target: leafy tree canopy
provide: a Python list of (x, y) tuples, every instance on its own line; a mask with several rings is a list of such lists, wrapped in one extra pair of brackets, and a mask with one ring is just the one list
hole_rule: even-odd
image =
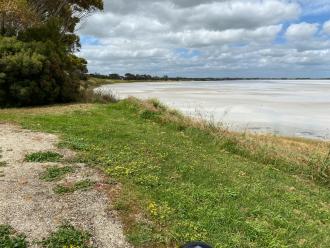
[(74, 101), (81, 95), (79, 81), (87, 71), (87, 61), (74, 55), (74, 51), (80, 48), (79, 38), (74, 32), (81, 19), (99, 9), (103, 9), (103, 0), (0, 0), (0, 107), (9, 106), (19, 106), (49, 104), (50, 103)]
[(64, 33), (69, 32), (73, 33), (78, 23), (85, 17), (97, 10), (103, 10), (103, 0), (26, 0), (0, 0), (0, 12), (1, 16), (0, 20), (1, 30), (1, 35), (11, 35), (16, 34), (21, 31), (38, 23), (44, 23), (55, 17), (60, 20), (62, 25), (61, 30)]
[(55, 17), (62, 21), (62, 32), (74, 32), (76, 25), (85, 17), (97, 10), (103, 10), (103, 0), (60, 0), (56, 1), (52, 0), (27, 0), (29, 4), (40, 19), (43, 22)]

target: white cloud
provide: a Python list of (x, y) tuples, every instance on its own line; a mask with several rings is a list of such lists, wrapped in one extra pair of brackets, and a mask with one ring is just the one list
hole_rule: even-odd
[(188, 47), (196, 47), (213, 45), (217, 45), (219, 46), (232, 43), (253, 42), (264, 42), (271, 41), (275, 38), (277, 34), (281, 29), (282, 25), (272, 25), (274, 26), (269, 26), (257, 28), (252, 30), (242, 29), (229, 29), (222, 31), (213, 31), (202, 29), (203, 30), (186, 31), (173, 33), (173, 32), (167, 34), (166, 37), (168, 40), (181, 46)]
[[(165, 27), (174, 32), (184, 31), (189, 30), (204, 29), (212, 31), (221, 31), (229, 29), (253, 29), (264, 26), (275, 25), (287, 20), (291, 20), (297, 18), (300, 13), (300, 6), (296, 3), (290, 3), (279, 0), (263, 0), (265, 1), (247, 0), (217, 1), (192, 1), (190, 6), (188, 5), (189, 1), (160, 1), (142, 0), (138, 1), (122, 0), (108, 0), (106, 3), (108, 11), (105, 13), (100, 13), (91, 17), (84, 27), (81, 32), (103, 36), (109, 35), (112, 30), (119, 30), (126, 34), (128, 28), (130, 32), (136, 31), (137, 32), (150, 31), (150, 26), (154, 27), (153, 32), (159, 31), (163, 32)], [(178, 6), (177, 2), (181, 3), (184, 7)]]
[(323, 24), (323, 32), (329, 35), (330, 35), (330, 20), (326, 22)]
[(293, 24), (289, 26), (286, 32), (286, 36), (288, 39), (295, 40), (304, 40), (312, 38), (315, 35), (319, 28), (319, 24), (315, 23), (309, 23), (304, 22), (297, 24)]
[(257, 76), (272, 72), (280, 76), (291, 72), (294, 68), (301, 73), (317, 68), (330, 67), (329, 52), (330, 43), (322, 33), (330, 33), (330, 21), (323, 25), (322, 32), (318, 33), (321, 24), (303, 22), (289, 25), (288, 30), (283, 30), (284, 23), (298, 22), (301, 16), (314, 14), (305, 10), (309, 6), (317, 7), (319, 12), (326, 10), (330, 5), (327, 1), (317, 0), (312, 2), (305, 0), (134, 0), (105, 0), (106, 8), (105, 12), (90, 17), (79, 33), (86, 36), (96, 38), (98, 42), (83, 45), (80, 54), (88, 59), (90, 71), (106, 73), (114, 72), (123, 73), (127, 72), (177, 75), (232, 76)]

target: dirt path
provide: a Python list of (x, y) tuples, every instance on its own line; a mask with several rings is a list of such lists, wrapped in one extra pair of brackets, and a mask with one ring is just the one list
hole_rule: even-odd
[[(75, 155), (71, 152), (57, 149), (56, 146), (58, 140), (56, 136), (49, 134), (33, 132), (8, 124), (0, 124), (0, 157), (0, 161), (5, 161), (7, 165), (0, 167), (0, 224), (7, 224), (11, 226), (19, 232), (26, 234), (29, 241), (38, 240), (46, 237), (65, 221), (66, 221), (78, 228), (90, 232), (93, 236), (93, 242), (96, 247), (123, 248), (129, 247), (123, 234), (122, 227), (109, 209), (109, 200), (104, 189), (106, 186), (102, 182), (102, 178), (97, 171), (81, 164), (70, 164), (76, 168), (75, 172), (68, 175), (60, 181), (54, 182), (48, 182), (41, 180), (39, 176), (47, 167), (55, 165), (61, 167), (69, 164), (57, 163), (33, 163), (23, 162), (26, 154), (42, 151), (55, 151), (61, 154), (66, 158)], [(54, 187), (60, 183), (64, 184), (77, 182), (82, 179), (89, 179), (97, 183), (91, 189), (84, 191), (76, 191), (72, 193), (61, 195), (54, 193)]]

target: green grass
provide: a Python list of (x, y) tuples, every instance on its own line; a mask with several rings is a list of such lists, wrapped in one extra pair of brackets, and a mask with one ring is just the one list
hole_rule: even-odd
[(63, 248), (67, 247), (68, 248), (72, 247), (87, 248), (92, 248), (91, 241), (91, 235), (87, 232), (76, 229), (72, 226), (67, 224), (58, 228), (58, 230), (50, 235), (49, 237), (45, 239), (41, 242), (39, 243), (45, 248)]
[(74, 189), (77, 190), (81, 190), (83, 191), (88, 189), (94, 185), (95, 183), (90, 180), (90, 179), (87, 179), (79, 181), (74, 184)]
[(54, 187), (54, 192), (57, 194), (65, 194), (74, 192), (74, 189), (71, 187), (66, 186), (62, 185), (56, 185), (55, 189)]
[(25, 241), (25, 236), (21, 234), (19, 234), (13, 229), (10, 226), (6, 225), (0, 225), (0, 247), (5, 248), (24, 248), (28, 247), (28, 244), (26, 240)]
[(60, 154), (55, 152), (48, 151), (46, 152), (39, 152), (28, 154), (26, 155), (25, 160), (25, 161), (30, 162), (39, 162), (37, 163), (44, 162), (59, 162), (63, 157), (64, 156)]
[(72, 173), (76, 170), (74, 168), (70, 166), (61, 167), (55, 166), (51, 166), (53, 167), (48, 167), (45, 171), (40, 174), (40, 179), (50, 182), (52, 181), (56, 181), (61, 179), (67, 174)]
[(6, 161), (0, 161), (0, 167), (6, 167), (8, 165)]
[[(50, 234), (47, 238), (45, 238), (41, 241), (34, 241), (33, 243), (38, 245), (38, 247), (49, 248), (68, 248), (73, 247), (78, 248), (94, 248), (91, 244), (91, 235), (87, 232), (74, 228), (73, 226), (68, 224), (64, 224), (58, 228), (55, 232)], [(0, 225), (0, 248), (25, 248), (30, 247), (29, 243), (26, 240), (26, 235), (17, 233), (13, 228), (7, 225)]]
[(91, 188), (95, 183), (88, 179), (87, 179), (76, 182), (72, 185), (58, 185), (54, 188), (54, 192), (58, 194), (61, 194), (72, 193), (76, 191), (85, 191)]
[(77, 150), (80, 161), (99, 167), (122, 185), (122, 191), (116, 200), (115, 207), (121, 214), (129, 240), (137, 247), (173, 247), (191, 240), (202, 240), (217, 247), (328, 247), (330, 240), (330, 193), (328, 181), (328, 163), (324, 156), (329, 144), (271, 137), (240, 135), (218, 130), (211, 125), (191, 123), (173, 111), (168, 111), (156, 103), (141, 104), (131, 99), (108, 105), (97, 105), (93, 108), (61, 114), (39, 113), (30, 114), (6, 111), (0, 114), (0, 120), (15, 121), (22, 124), (26, 128), (54, 133), (60, 135), (62, 139), (61, 146)]

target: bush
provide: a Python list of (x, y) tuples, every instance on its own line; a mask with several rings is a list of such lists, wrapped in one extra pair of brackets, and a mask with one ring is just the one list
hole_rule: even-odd
[(64, 47), (60, 47), (54, 42), (50, 40), (44, 41), (32, 41), (24, 42), (12, 37), (0, 37), (0, 107), (17, 106), (15, 107), (26, 106), (41, 105), (55, 103), (62, 103), (76, 100), (79, 96), (79, 82), (81, 73), (86, 70), (86, 61), (77, 57), (72, 54), (67, 52)]

